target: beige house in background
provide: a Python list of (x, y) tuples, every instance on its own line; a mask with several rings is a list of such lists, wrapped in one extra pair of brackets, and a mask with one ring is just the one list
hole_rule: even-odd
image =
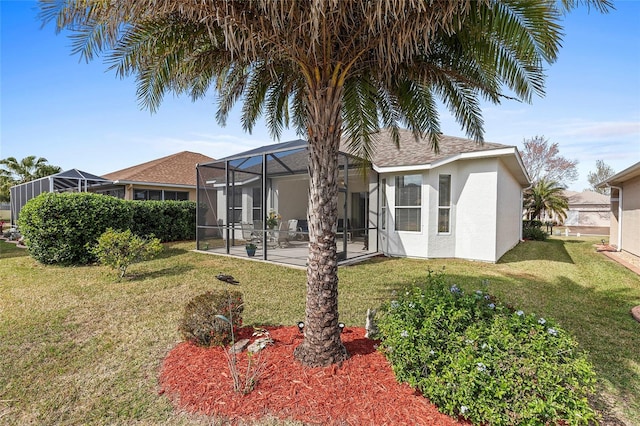
[(567, 197), (568, 203), (567, 215), (564, 221), (564, 226), (595, 227), (609, 227), (610, 223), (610, 201), (608, 196), (592, 191), (588, 191), (578, 192), (565, 190), (563, 194)]
[(639, 162), (620, 172), (598, 185), (602, 187), (610, 186), (611, 190), (610, 204), (611, 208), (610, 244), (616, 246), (619, 251), (624, 251), (640, 257), (640, 162)]
[(112, 181), (112, 185), (100, 187), (94, 191), (101, 194), (114, 196), (118, 198), (130, 200), (185, 200), (196, 201), (196, 164), (214, 161), (214, 159), (199, 153), (184, 151), (107, 174), (102, 177)]

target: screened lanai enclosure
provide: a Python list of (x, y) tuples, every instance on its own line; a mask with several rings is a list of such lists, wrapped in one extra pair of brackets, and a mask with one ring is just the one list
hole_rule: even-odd
[[(258, 148), (212, 162), (197, 165), (198, 214), (197, 219), (197, 249), (220, 254), (247, 257), (246, 244), (253, 243), (256, 247), (255, 258), (304, 267), (307, 261), (309, 236), (307, 221), (308, 196), (309, 190), (307, 141), (296, 140)], [(371, 188), (377, 187), (375, 172), (363, 173), (360, 161), (342, 151), (339, 155), (339, 186), (337, 240), (338, 259), (343, 263), (374, 254), (377, 250), (376, 220), (375, 209), (378, 200), (370, 200)]]
[(16, 225), (20, 211), (29, 200), (43, 193), (52, 192), (86, 192), (91, 187), (112, 183), (112, 182), (99, 176), (75, 169), (71, 169), (38, 179), (17, 185), (10, 188), (10, 197), (11, 219), (12, 224)]

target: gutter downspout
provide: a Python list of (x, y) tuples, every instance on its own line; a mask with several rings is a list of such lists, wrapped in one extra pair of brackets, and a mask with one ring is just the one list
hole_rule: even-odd
[(623, 197), (623, 191), (622, 187), (615, 186), (609, 185), (611, 189), (612, 188), (619, 190), (618, 202), (619, 206), (618, 211), (618, 238), (617, 251), (620, 252), (622, 243), (622, 221), (623, 215), (622, 217), (623, 210), (622, 212), (623, 204), (622, 205)]

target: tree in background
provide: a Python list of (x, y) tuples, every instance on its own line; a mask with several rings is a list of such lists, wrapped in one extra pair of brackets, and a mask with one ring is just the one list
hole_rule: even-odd
[(220, 97), (216, 119), (223, 125), (236, 102), (242, 99), (241, 123), (250, 132), (262, 113), (274, 138), (290, 123), (308, 140), (309, 203), (309, 245), (304, 342), (295, 349), (295, 357), (305, 365), (316, 366), (340, 362), (348, 356), (340, 338), (338, 323), (338, 276), (336, 243), (338, 184), (338, 154), (341, 140), (349, 141), (350, 153), (369, 161), (375, 149), (375, 135), (381, 126), (390, 128), (395, 142), (399, 144), (399, 126), (409, 127), (416, 138), (428, 137), (429, 147), (437, 151), (440, 131), (438, 103), (446, 105), (470, 137), (481, 143), (484, 135), (480, 103), (482, 99), (497, 103), (506, 98), (505, 91), (524, 102), (544, 93), (544, 62), (555, 62), (562, 38), (562, 13), (583, 2), (606, 12), (610, 4), (607, 0), (519, 1), (436, 0), (411, 2), (404, 0), (352, 1), (323, 0), (309, 1), (273, 0), (199, 2), (180, 0), (115, 0), (107, 2), (79, 0), (40, 0), (43, 22), (55, 21), (58, 31), (71, 30), (75, 51), (89, 61), (102, 52), (121, 76), (136, 75), (140, 104), (155, 111), (167, 92), (188, 93), (194, 100), (205, 97), (213, 88)]
[(615, 172), (613, 168), (606, 164), (605, 164), (603, 160), (596, 160), (596, 172), (589, 172), (587, 178), (588, 181), (591, 186), (587, 189), (603, 194), (608, 195), (610, 194), (610, 188), (608, 187), (598, 188), (597, 185), (603, 182), (615, 174)]
[(568, 199), (563, 195), (564, 187), (553, 181), (542, 178), (535, 183), (532, 187), (525, 191), (524, 198), (524, 206), (530, 220), (543, 220), (547, 216), (555, 215), (562, 222), (566, 217), (566, 210), (568, 207)]
[(548, 182), (553, 181), (566, 188), (568, 184), (577, 180), (578, 176), (577, 166), (579, 160), (570, 160), (560, 155), (559, 152), (558, 143), (549, 143), (549, 140), (543, 136), (536, 136), (530, 139), (524, 139), (523, 144), (524, 148), (522, 154), (522, 159), (526, 169), (531, 179), (534, 184), (543, 179)]
[(48, 160), (42, 157), (38, 157), (31, 155), (19, 161), (14, 157), (10, 157), (0, 160), (0, 201), (8, 201), (10, 196), (10, 187), (54, 174), (61, 171), (60, 167), (48, 164)]

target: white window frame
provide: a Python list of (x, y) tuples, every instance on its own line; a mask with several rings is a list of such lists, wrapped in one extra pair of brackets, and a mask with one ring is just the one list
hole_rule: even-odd
[[(452, 206), (451, 199), (452, 179), (451, 174), (438, 174), (438, 196), (437, 231), (438, 235), (450, 235), (452, 231), (451, 220), (451, 216)], [(441, 196), (443, 191), (442, 190), (442, 178), (448, 178), (448, 187), (446, 193), (448, 195), (447, 199), (443, 200)], [(447, 212), (446, 219), (446, 230), (441, 230), (441, 213), (445, 213), (443, 212)]]
[[(395, 216), (394, 220), (395, 226), (395, 231), (402, 232), (421, 232), (422, 222), (422, 208), (423, 178), (422, 174), (411, 174), (409, 175), (399, 175), (395, 176), (395, 200), (394, 198)], [(415, 204), (410, 203), (406, 205), (399, 205), (400, 188), (404, 187), (404, 180), (408, 178), (418, 180), (417, 186), (419, 190), (418, 198), (415, 202)], [(408, 211), (411, 210), (417, 210), (416, 220), (417, 218), (417, 229), (399, 229), (400, 222), (398, 219), (400, 211)], [(401, 187), (400, 185), (401, 179), (403, 184)]]
[(387, 211), (388, 207), (387, 196), (387, 179), (383, 178), (381, 181), (381, 196), (380, 219), (380, 230), (386, 230), (387, 226)]

